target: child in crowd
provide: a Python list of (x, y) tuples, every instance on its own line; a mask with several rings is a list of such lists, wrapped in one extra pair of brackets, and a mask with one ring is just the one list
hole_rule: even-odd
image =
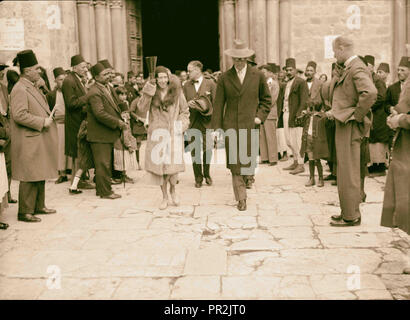
[(306, 154), (309, 160), (309, 170), (310, 176), (309, 180), (305, 185), (306, 187), (315, 186), (315, 180), (314, 175), (315, 173), (315, 166), (317, 167), (319, 178), (318, 187), (324, 187), (323, 172), (323, 168), (321, 164), (321, 159), (327, 159), (329, 154), (327, 142), (325, 125), (326, 115), (322, 108), (322, 104), (313, 105), (312, 103), (307, 110), (302, 110), (302, 115), (296, 120), (304, 124), (302, 139), (302, 144), (300, 153), (303, 158)]
[(127, 170), (137, 170), (137, 161), (136, 157), (135, 152), (137, 148), (137, 144), (136, 140), (132, 135), (130, 124), (130, 119), (129, 104), (127, 100), (127, 91), (124, 87), (120, 86), (115, 89), (117, 94), (120, 101), (119, 106), (122, 112), (121, 116), (123, 120), (127, 125), (127, 129), (122, 132), (121, 136), (114, 144), (114, 169), (118, 171), (122, 171), (122, 181), (133, 183), (132, 179), (125, 174)]

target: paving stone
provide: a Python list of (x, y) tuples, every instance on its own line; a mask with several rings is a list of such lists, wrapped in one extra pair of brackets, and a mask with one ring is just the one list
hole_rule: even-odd
[(38, 299), (43, 300), (63, 300), (67, 299), (72, 300), (92, 300), (96, 299), (101, 300), (101, 299), (105, 300), (110, 299), (116, 289), (119, 285), (121, 281), (119, 278), (97, 279), (83, 279), (80, 281), (74, 278), (63, 278), (61, 281), (60, 288), (46, 288)]
[(46, 288), (46, 279), (32, 279), (12, 278), (0, 277), (0, 300), (28, 300), (37, 299), (40, 295)]
[(230, 276), (222, 278), (222, 299), (273, 299), (278, 296), (280, 288), (281, 277), (275, 277), (253, 276), (253, 275), (248, 277), (240, 276)]
[(155, 299), (169, 299), (170, 295), (170, 279), (162, 278), (164, 279), (137, 278), (130, 279), (123, 279), (117, 290), (115, 292), (112, 297), (114, 299), (128, 300), (141, 299), (145, 300), (146, 299), (150, 300)]
[[(337, 247), (346, 248), (356, 247), (367, 248), (372, 247), (376, 248), (380, 246), (380, 243), (375, 234), (360, 233), (356, 232), (357, 233), (339, 233), (319, 234), (318, 236), (324, 246), (328, 248), (339, 248)], [(355, 228), (354, 226), (350, 228)]]
[(278, 296), (280, 297), (294, 299), (312, 299), (316, 297), (313, 291), (308, 276), (287, 276), (282, 278), (280, 283), (280, 287)]
[(231, 251), (256, 251), (273, 250), (277, 250), (282, 248), (282, 246), (277, 242), (272, 240), (256, 239), (250, 239), (252, 240), (248, 240), (237, 242), (236, 242), (228, 249)]
[(174, 285), (171, 296), (171, 299), (214, 299), (219, 297), (221, 288), (220, 287), (221, 281), (219, 276), (187, 276), (185, 277), (178, 278)]
[(260, 227), (264, 228), (268, 228), (282, 226), (311, 226), (312, 224), (311, 220), (308, 217), (304, 216), (263, 216), (258, 218), (258, 223)]
[(194, 250), (189, 250), (187, 257), (184, 272), (185, 275), (222, 275), (226, 274), (227, 258), (227, 254), (225, 250), (215, 247), (217, 248), (210, 248)]

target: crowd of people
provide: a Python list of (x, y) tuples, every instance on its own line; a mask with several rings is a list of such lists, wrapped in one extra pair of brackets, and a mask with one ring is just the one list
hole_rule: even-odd
[[(107, 59), (92, 66), (79, 55), (71, 57), (71, 71), (58, 67), (53, 69), (55, 85), (51, 90), (45, 70), (41, 68), (33, 51), (27, 50), (18, 53), (14, 63), (18, 70), (0, 64), (2, 79), (6, 74), (8, 86), (1, 84), (0, 97), (0, 184), (1, 210), (9, 203), (16, 203), (10, 193), (10, 179), (19, 180), (18, 221), (39, 222), (37, 215), (56, 213), (45, 205), (45, 180), (56, 179), (55, 183), (69, 182), (68, 194), (73, 195), (81, 193), (81, 189), (96, 189), (96, 195), (105, 199), (117, 199), (122, 197), (112, 191), (112, 184), (133, 183), (127, 172), (141, 169), (139, 153), (142, 141), (147, 140), (144, 163), (150, 182), (160, 186), (163, 196), (160, 209), (179, 204), (176, 188), (179, 172), (184, 171), (183, 152), (191, 151), (196, 188), (201, 188), (204, 180), (207, 185), (213, 185), (210, 166), (216, 135), (208, 134), (209, 129), (236, 133), (224, 135), (228, 169), (232, 172), (232, 183), (238, 210), (246, 210), (246, 189), (252, 188), (256, 159), (259, 154), (260, 162), (274, 166), (280, 161), (292, 161), (282, 169), (294, 175), (303, 173), (308, 162), (309, 178), (305, 185), (323, 187), (327, 180), (338, 187), (341, 213), (331, 217), (331, 225), (336, 227), (353, 226), (361, 224), (360, 203), (366, 201), (365, 176), (384, 176), (388, 168), (382, 224), (386, 226), (397, 226), (410, 233), (409, 140), (409, 88), (410, 60), (404, 56), (397, 67), (398, 81), (388, 84), (390, 66), (383, 61), (377, 65), (373, 55), (357, 56), (351, 38), (340, 36), (332, 42), (336, 60), (330, 80), (325, 74), (317, 75), (317, 62), (309, 60), (304, 72), (297, 68), (295, 58), (287, 58), (284, 67), (274, 63), (256, 66), (254, 53), (243, 41), (235, 40), (234, 46), (225, 52), (233, 61), (233, 67), (224, 73), (205, 69), (199, 60), (188, 62), (186, 71), (176, 71), (174, 76), (167, 67), (158, 66), (146, 80), (142, 73), (127, 72), (127, 83), (123, 74), (115, 71)], [(169, 147), (164, 148), (157, 134), (161, 129), (169, 132)], [(329, 166), (330, 174), (324, 178), (322, 161)], [(152, 155), (162, 147), (159, 158)], [(244, 131), (247, 143), (239, 139)], [(92, 180), (90, 170), (96, 169)], [(201, 150), (192, 146), (198, 142)], [(254, 129), (259, 133), (255, 140)], [(253, 152), (256, 142), (257, 154)]]

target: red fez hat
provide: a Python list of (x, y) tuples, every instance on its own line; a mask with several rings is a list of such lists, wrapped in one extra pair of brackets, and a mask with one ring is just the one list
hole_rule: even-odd
[(108, 69), (103, 65), (104, 64), (98, 63), (96, 64), (90, 68), (90, 71), (93, 77), (95, 77), (100, 74), (100, 73), (106, 69)]
[(102, 64), (106, 69), (113, 69), (113, 68), (107, 59), (102, 60), (98, 61), (98, 63)]
[(83, 62), (85, 62), (84, 58), (80, 55), (76, 55), (71, 57), (71, 67), (77, 66), (78, 65)]
[(364, 60), (365, 60), (367, 64), (371, 64), (373, 67), (375, 64), (375, 57), (370, 55), (366, 55), (364, 58)]
[(17, 57), (19, 65), (21, 69), (31, 67), (37, 65), (38, 63), (37, 59), (33, 51), (31, 50), (25, 50), (18, 53), (17, 52)]
[(65, 75), (66, 73), (66, 72), (63, 68), (59, 67), (58, 67), (54, 69), (53, 68), (53, 72), (54, 78), (56, 78), (61, 75)]
[(291, 67), (296, 69), (296, 62), (294, 58), (290, 58), (286, 59), (285, 67), (287, 67), (285, 68)]
[(311, 66), (312, 67), (316, 70), (317, 65), (316, 62), (312, 61), (310, 61), (307, 63), (307, 67)]
[(378, 68), (377, 71), (379, 70), (383, 71), (387, 73), (391, 73), (390, 72), (389, 64), (387, 63), (381, 62), (383, 63), (380, 63)]
[(399, 66), (399, 67), (401, 66), (402, 67), (406, 67), (410, 68), (410, 62), (409, 57), (405, 56), (403, 56), (400, 61)]

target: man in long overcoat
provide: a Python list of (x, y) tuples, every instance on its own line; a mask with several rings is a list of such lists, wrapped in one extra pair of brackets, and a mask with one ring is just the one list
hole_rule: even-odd
[(41, 221), (35, 214), (49, 214), (57, 212), (51, 209), (47, 209), (45, 205), (45, 180), (57, 178), (57, 127), (50, 115), (50, 110), (46, 98), (40, 90), (36, 88), (35, 84), (40, 77), (40, 69), (35, 54), (30, 50), (26, 50), (17, 54), (21, 73), (20, 79), (13, 88), (11, 95), (11, 151), (12, 177), (20, 182), (19, 187), (19, 197), (18, 220), (28, 222), (37, 222)]
[[(212, 121), (214, 129), (223, 129), (226, 135), (225, 144), (227, 159), (227, 167), (231, 170), (233, 187), (235, 197), (238, 202), (238, 209), (242, 211), (246, 210), (246, 182), (247, 176), (252, 176), (254, 172), (259, 145), (258, 139), (259, 135), (258, 129), (252, 132), (256, 125), (260, 125), (267, 117), (270, 111), (271, 105), (271, 98), (266, 79), (262, 72), (253, 67), (249, 66), (246, 59), (254, 54), (253, 50), (248, 49), (243, 41), (239, 40), (234, 40), (234, 48), (226, 50), (224, 53), (232, 57), (234, 63), (233, 67), (221, 75), (218, 81)], [(242, 159), (247, 156), (249, 159)]]
[(349, 37), (341, 36), (334, 40), (333, 45), (333, 49), (337, 62), (344, 65), (344, 70), (340, 77), (338, 77), (331, 94), (332, 100), (332, 107), (331, 112), (335, 119), (336, 128), (335, 137), (336, 144), (338, 189), (341, 211), (341, 215), (332, 216), (331, 226), (352, 226), (361, 224), (361, 217), (359, 206), (361, 199), (360, 158), (360, 148), (362, 139), (370, 129), (371, 122), (366, 116), (376, 100), (377, 92), (372, 80), (371, 75), (366, 66), (358, 56), (354, 55), (354, 47), (353, 42)]
[[(66, 110), (65, 117), (65, 154), (73, 159), (73, 180), (75, 175), (75, 174), (79, 168), (79, 164), (78, 160), (79, 156), (78, 151), (77, 136), (82, 122), (86, 117), (86, 109), (88, 98), (85, 86), (85, 78), (88, 71), (87, 64), (81, 55), (76, 55), (71, 58), (71, 66), (73, 70), (67, 75), (63, 82), (62, 91)], [(95, 187), (83, 180), (77, 185), (81, 189), (91, 189)]]

